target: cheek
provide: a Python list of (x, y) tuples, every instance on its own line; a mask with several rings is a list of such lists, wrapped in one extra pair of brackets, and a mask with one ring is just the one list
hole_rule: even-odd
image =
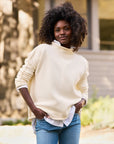
[(54, 33), (54, 37), (57, 39), (58, 38), (58, 34), (56, 33)]
[(70, 40), (71, 38), (72, 33), (70, 31), (67, 35)]
[(72, 34), (72, 33), (70, 30), (67, 34), (69, 35), (70, 38)]

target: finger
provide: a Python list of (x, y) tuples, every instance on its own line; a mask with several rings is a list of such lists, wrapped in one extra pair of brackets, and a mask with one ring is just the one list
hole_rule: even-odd
[(45, 112), (43, 111), (44, 116), (48, 117), (49, 115)]
[(74, 106), (78, 107), (82, 104), (80, 103), (79, 103)]
[(49, 114), (48, 116), (47, 114), (46, 118), (50, 118)]
[(79, 105), (75, 107), (77, 108), (76, 109), (78, 110), (83, 107), (80, 105)]

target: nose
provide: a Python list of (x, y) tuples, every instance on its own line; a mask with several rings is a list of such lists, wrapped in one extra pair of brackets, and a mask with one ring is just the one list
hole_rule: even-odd
[(65, 34), (65, 32), (62, 28), (60, 31), (60, 34)]

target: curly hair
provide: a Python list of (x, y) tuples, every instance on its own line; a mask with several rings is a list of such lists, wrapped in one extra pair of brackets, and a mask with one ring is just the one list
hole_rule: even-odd
[(56, 23), (60, 20), (64, 20), (70, 24), (72, 32), (71, 41), (71, 45), (75, 47), (74, 50), (75, 51), (79, 50), (78, 49), (81, 45), (84, 40), (87, 33), (86, 22), (80, 15), (77, 11), (75, 11), (71, 3), (69, 2), (65, 2), (65, 3), (57, 7), (50, 9), (45, 15), (45, 16), (42, 21), (42, 25), (40, 30), (39, 33), (39, 40), (42, 44), (44, 42), (48, 44), (52, 44), (50, 43), (55, 39), (54, 34), (54, 27)]

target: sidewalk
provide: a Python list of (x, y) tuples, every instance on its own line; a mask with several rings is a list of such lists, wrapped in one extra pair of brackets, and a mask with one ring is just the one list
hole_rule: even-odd
[(93, 130), (92, 128), (88, 127), (84, 128), (82, 128), (81, 135), (80, 144), (114, 144), (114, 129), (110, 129), (106, 128), (108, 129)]
[[(36, 144), (36, 139), (34, 134), (33, 133), (31, 126), (0, 126), (0, 144), (16, 144), (14, 143), (19, 144)], [(114, 129), (110, 129), (96, 130), (92, 130), (89, 128), (82, 128), (81, 133), (80, 144), (114, 144)]]

